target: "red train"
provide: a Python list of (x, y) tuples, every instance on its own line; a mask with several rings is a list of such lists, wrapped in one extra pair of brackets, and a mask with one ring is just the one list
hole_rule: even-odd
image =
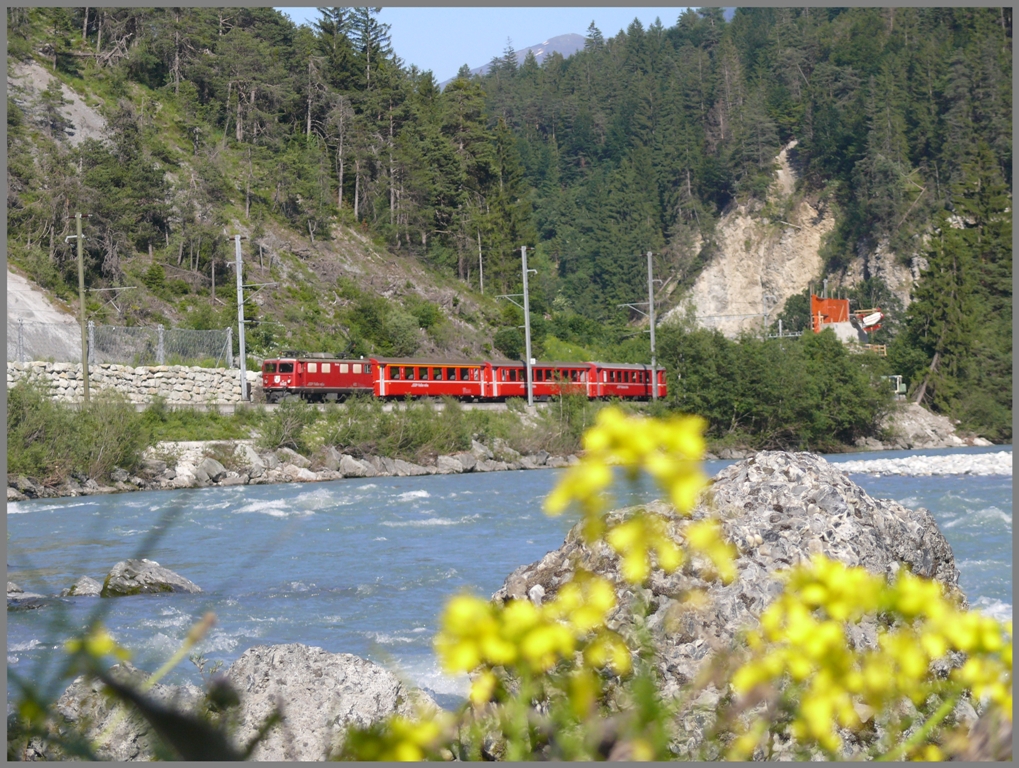
[[(471, 401), (502, 401), (509, 397), (526, 397), (526, 368), (523, 362), (456, 361), (375, 358), (350, 360), (319, 354), (285, 356), (264, 360), (262, 368), (263, 391), (268, 402), (277, 402), (289, 394), (314, 402), (342, 399), (355, 394), (367, 394), (384, 399), (449, 396)], [(584, 393), (589, 399), (617, 397), (622, 399), (647, 400), (652, 398), (651, 366), (630, 364), (582, 363), (538, 363), (532, 366), (533, 396), (540, 401), (558, 395), (565, 388)], [(656, 368), (657, 395), (662, 398), (667, 394), (665, 369)]]

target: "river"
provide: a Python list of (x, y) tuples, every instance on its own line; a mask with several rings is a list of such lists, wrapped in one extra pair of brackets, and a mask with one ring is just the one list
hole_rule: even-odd
[[(27, 591), (54, 596), (84, 574), (100, 580), (116, 561), (144, 555), (194, 581), (205, 591), (196, 595), (151, 595), (109, 600), (67, 597), (39, 610), (8, 612), (8, 673), (46, 684), (63, 637), (87, 624), (98, 610), (117, 640), (134, 652), (133, 664), (152, 671), (177, 649), (192, 624), (211, 609), (218, 621), (198, 649), (208, 662), (227, 666), (252, 645), (298, 642), (353, 654), (384, 664), (450, 707), (466, 692), (465, 678), (446, 677), (438, 668), (430, 645), (444, 601), (463, 589), (489, 597), (511, 571), (558, 547), (576, 517), (547, 518), (539, 508), (560, 470), (395, 478), (349, 479), (324, 483), (227, 487), (26, 501), (7, 504), (8, 577)], [(970, 604), (1000, 618), (1012, 618), (1012, 476), (887, 476), (851, 475), (872, 496), (930, 509), (952, 547)], [(826, 456), (832, 462), (953, 454), (975, 458), (978, 453), (1003, 450), (996, 447)], [(177, 667), (167, 681), (201, 680), (196, 666), (188, 660)], [(618, 502), (634, 503), (656, 497), (651, 485), (642, 485)], [(717, 460), (706, 465), (711, 474), (734, 462)], [(16, 690), (8, 677), (8, 702)]]

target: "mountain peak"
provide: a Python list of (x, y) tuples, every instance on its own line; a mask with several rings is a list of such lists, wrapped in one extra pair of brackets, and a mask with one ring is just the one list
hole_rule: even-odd
[[(514, 51), (518, 66), (523, 63), (528, 52), (533, 53), (537, 62), (541, 64), (546, 57), (554, 53), (558, 53), (564, 57), (568, 57), (577, 51), (583, 49), (586, 38), (582, 35), (571, 33), (553, 37), (536, 44)], [(490, 62), (470, 70), (472, 75), (482, 75), (487, 73), (490, 67)], [(442, 89), (455, 78), (451, 78), (439, 84)]]

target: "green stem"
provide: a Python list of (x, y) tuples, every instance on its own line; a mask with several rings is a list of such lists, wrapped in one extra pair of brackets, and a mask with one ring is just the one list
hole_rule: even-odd
[(959, 696), (958, 692), (947, 699), (924, 724), (921, 728), (899, 747), (884, 755), (877, 757), (876, 761), (898, 761), (925, 740), (930, 734), (945, 718), (954, 708)]

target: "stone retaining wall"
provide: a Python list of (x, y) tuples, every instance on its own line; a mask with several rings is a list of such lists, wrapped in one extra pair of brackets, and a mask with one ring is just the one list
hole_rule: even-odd
[[(133, 403), (148, 403), (161, 396), (169, 404), (220, 404), (241, 402), (240, 383), (237, 369), (206, 368), (183, 366), (147, 366), (135, 367), (112, 364), (96, 364), (89, 367), (90, 394), (112, 389), (123, 394)], [(7, 389), (28, 377), (48, 385), (52, 397), (60, 401), (79, 402), (84, 398), (81, 364), (33, 361), (24, 363), (7, 362)], [(259, 383), (257, 373), (248, 371), (249, 397)]]

